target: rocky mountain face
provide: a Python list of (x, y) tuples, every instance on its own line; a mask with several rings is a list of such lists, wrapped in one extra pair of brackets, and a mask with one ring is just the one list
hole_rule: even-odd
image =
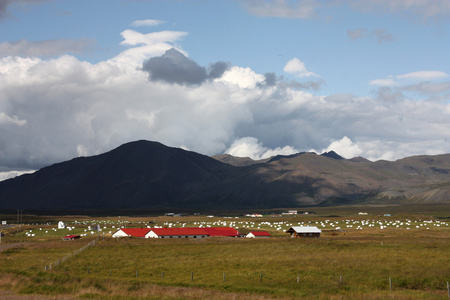
[(362, 203), (371, 204), (387, 204), (427, 202), (447, 202), (450, 189), (450, 154), (431, 156), (415, 156), (393, 162), (383, 161), (371, 162), (363, 158), (345, 159), (333, 152), (317, 155), (313, 153), (300, 153), (288, 156), (278, 156), (256, 162), (248, 158), (237, 158), (227, 155), (210, 157), (176, 148), (168, 147), (156, 142), (138, 141), (125, 144), (109, 152), (95, 156), (78, 158), (46, 167), (36, 172), (0, 182), (0, 209), (144, 209), (161, 208), (224, 209), (293, 207), (305, 205), (337, 205)]

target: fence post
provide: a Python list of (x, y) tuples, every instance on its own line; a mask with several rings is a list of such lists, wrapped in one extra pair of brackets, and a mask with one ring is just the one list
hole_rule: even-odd
[(260, 275), (260, 284), (262, 282), (263, 274), (262, 272)]
[(164, 278), (164, 272), (161, 272), (161, 277), (163, 281)]
[(225, 282), (225, 271), (223, 274), (223, 282)]
[(390, 291), (392, 291), (392, 281), (390, 276), (389, 278), (389, 283)]
[(450, 286), (448, 281), (447, 283), (448, 297), (449, 299), (450, 297)]

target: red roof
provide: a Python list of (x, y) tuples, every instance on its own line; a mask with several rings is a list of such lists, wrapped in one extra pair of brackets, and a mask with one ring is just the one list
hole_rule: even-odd
[(207, 228), (203, 228), (209, 235), (210, 236), (227, 236), (234, 237), (239, 236), (239, 232), (235, 229), (230, 227), (205, 227)]
[(268, 232), (264, 231), (253, 231), (249, 232), (251, 233), (255, 236), (271, 236)]
[(65, 239), (77, 239), (81, 237), (78, 235), (68, 235), (62, 238)]
[(149, 229), (159, 236), (187, 236), (208, 235), (208, 233), (202, 228), (189, 228), (185, 227), (187, 228), (155, 228)]
[(145, 235), (152, 229), (148, 228), (121, 228), (122, 231), (129, 236), (136, 237), (145, 237)]

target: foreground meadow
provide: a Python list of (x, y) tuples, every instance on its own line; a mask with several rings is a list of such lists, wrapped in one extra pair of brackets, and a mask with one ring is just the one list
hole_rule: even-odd
[[(112, 219), (78, 222), (72, 229), (58, 232), (53, 225), (29, 225), (20, 232), (11, 234), (7, 243), (16, 245), (0, 253), (0, 289), (12, 291), (18, 294), (39, 294), (70, 298), (97, 299), (261, 299), (269, 298), (344, 299), (448, 299), (447, 283), (450, 279), (450, 227), (446, 222), (410, 217), (400, 220), (380, 218), (376, 219), (361, 218), (357, 219), (314, 217), (307, 219), (296, 218), (264, 219), (259, 220), (218, 218), (204, 219), (193, 218), (157, 219), (151, 224), (163, 226), (196, 225), (233, 223), (242, 230), (252, 230), (258, 228), (270, 231), (274, 237), (267, 239), (221, 238), (191, 239), (169, 239), (109, 238), (109, 226), (117, 227)], [(311, 223), (326, 230), (318, 239), (290, 239), (283, 231), (287, 227), (301, 222)], [(85, 235), (80, 240), (62, 241), (60, 236), (69, 232)], [(87, 223), (104, 223), (102, 232), (88, 230)], [(72, 253), (95, 240), (96, 244), (75, 255)], [(143, 224), (145, 218), (133, 220), (134, 225)], [(54, 265), (62, 257), (68, 257), (67, 261)], [(52, 268), (44, 271), (52, 263)]]

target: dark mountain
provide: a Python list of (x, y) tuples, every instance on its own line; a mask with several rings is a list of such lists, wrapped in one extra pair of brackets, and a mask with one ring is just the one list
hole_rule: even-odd
[(343, 157), (339, 155), (335, 152), (334, 151), (330, 151), (322, 154), (320, 155), (323, 156), (329, 157), (335, 159), (344, 159)]
[(77, 158), (50, 166), (31, 174), (0, 182), (1, 208), (13, 208), (18, 207), (42, 209), (87, 208), (100, 209), (105, 208), (168, 207), (178, 205), (184, 201), (205, 200), (214, 196), (216, 189), (224, 178), (232, 176), (233, 167), (219, 162), (206, 156), (180, 149), (167, 147), (159, 143), (146, 141), (138, 141), (125, 144), (109, 152), (97, 156)]
[(277, 156), (265, 161), (255, 161), (224, 156), (214, 158), (148, 141), (138, 141), (125, 144), (109, 152), (97, 156), (76, 158), (44, 168), (36, 172), (0, 182), (0, 209), (153, 209), (158, 208), (227, 209), (292, 207), (304, 205), (329, 205), (362, 203), (371, 204), (383, 204), (429, 202), (445, 202), (450, 191), (450, 155), (424, 156), (411, 157), (393, 162), (383, 161), (371, 162), (362, 158), (347, 160), (332, 151), (326, 155), (317, 155), (313, 153), (302, 153), (286, 156)]

